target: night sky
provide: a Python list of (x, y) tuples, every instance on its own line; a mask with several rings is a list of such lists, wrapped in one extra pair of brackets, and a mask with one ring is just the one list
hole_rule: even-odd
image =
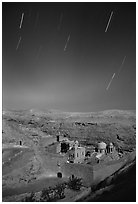
[[(46, 2), (40, 3), (10, 3), (6, 2), (2, 4), (2, 66), (3, 88), (3, 108), (14, 109), (23, 109), (38, 108), (53, 109), (65, 111), (86, 112), (98, 111), (110, 109), (135, 109), (136, 103), (136, 9), (136, 3), (95, 3), (91, 2), (87, 3), (80, 2), (58, 3), (50, 3)], [(107, 31), (105, 32), (111, 13), (113, 12)], [(116, 73), (108, 89), (107, 88), (114, 73)], [(24, 15), (21, 27), (20, 26), (22, 14)]]

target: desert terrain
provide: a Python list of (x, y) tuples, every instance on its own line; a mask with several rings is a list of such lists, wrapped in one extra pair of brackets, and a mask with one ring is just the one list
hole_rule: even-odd
[[(107, 201), (106, 197), (111, 201), (115, 201), (115, 195), (114, 193), (116, 186), (126, 187), (126, 178), (134, 183), (128, 187), (133, 191), (133, 197), (131, 201), (135, 201), (135, 166), (136, 134), (136, 113), (132, 110), (128, 111), (122, 110), (108, 110), (99, 112), (83, 113), (71, 113), (52, 110), (38, 110), (34, 109), (18, 111), (4, 109), (2, 117), (2, 177), (3, 175), (2, 185), (3, 201), (23, 201), (23, 198), (30, 193), (35, 192), (33, 193), (41, 192), (44, 188), (53, 187), (62, 183), (67, 182), (71, 172), (82, 179), (83, 186), (79, 197), (77, 192), (65, 189), (65, 197), (59, 201)], [(66, 163), (66, 155), (56, 154), (57, 135), (70, 140), (76, 140), (81, 144), (87, 147), (95, 147), (97, 143), (102, 141), (106, 143), (112, 142), (120, 155), (120, 159), (116, 161), (101, 162), (100, 164), (96, 164), (92, 161), (88, 164), (70, 164)], [(57, 174), (59, 170), (59, 161), (60, 163), (60, 169), (63, 173), (63, 177), (58, 179)], [(125, 187), (122, 193), (125, 197)], [(107, 192), (111, 195), (109, 199)], [(86, 191), (86, 195), (82, 195)]]

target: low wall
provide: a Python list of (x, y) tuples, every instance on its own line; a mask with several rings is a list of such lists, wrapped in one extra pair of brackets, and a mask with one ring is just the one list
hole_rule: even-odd
[(136, 154), (137, 153), (134, 152), (130, 153), (130, 154), (123, 157), (118, 160), (108, 162), (105, 164), (99, 164), (94, 166), (93, 169), (93, 173), (94, 183), (93, 183), (94, 185), (99, 182), (104, 180), (107, 177), (111, 175), (117, 171), (118, 170), (125, 165), (131, 163), (135, 158)]
[(69, 177), (73, 175), (76, 177), (81, 178), (82, 178), (83, 185), (87, 186), (91, 186), (93, 182), (93, 167), (91, 165), (85, 164), (77, 164), (65, 163), (62, 168), (61, 170), (63, 174), (65, 177)]

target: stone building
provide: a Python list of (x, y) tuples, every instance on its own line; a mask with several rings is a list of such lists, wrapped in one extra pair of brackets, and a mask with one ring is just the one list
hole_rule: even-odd
[(102, 142), (98, 143), (98, 153), (104, 154), (105, 152), (106, 154), (106, 147), (107, 147), (106, 143)]
[(115, 148), (112, 142), (110, 142), (107, 146), (107, 144), (103, 142), (99, 142), (101, 143), (98, 143), (98, 149), (97, 147), (98, 153), (104, 154), (107, 153), (113, 153), (115, 150)]
[(79, 147), (77, 143), (76, 142), (74, 146), (69, 152), (69, 162), (72, 163), (80, 163), (84, 161), (85, 157), (85, 147)]
[(114, 144), (110, 142), (108, 146), (107, 147), (107, 153), (113, 153), (113, 152), (115, 149), (114, 145), (112, 145)]
[(57, 143), (58, 141), (56, 148), (56, 152), (59, 153), (67, 153), (68, 155), (68, 161), (72, 163), (80, 163), (84, 161), (85, 157), (85, 147), (83, 147), (79, 146), (79, 142), (78, 141), (74, 141), (64, 140), (60, 141), (59, 137), (57, 140)]
[(64, 141), (60, 142), (57, 144), (57, 147), (56, 152), (59, 153), (67, 153), (67, 151), (68, 151), (70, 146), (68, 142)]

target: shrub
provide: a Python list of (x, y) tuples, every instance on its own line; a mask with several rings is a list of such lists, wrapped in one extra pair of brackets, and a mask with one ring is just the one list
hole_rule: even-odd
[(75, 178), (70, 177), (69, 180), (68, 184), (68, 188), (71, 189), (79, 191), (82, 186), (82, 179), (81, 178), (73, 177)]
[(35, 202), (35, 194), (32, 192), (30, 196), (24, 197), (26, 198), (22, 201), (27, 202)]
[(50, 197), (50, 189), (44, 188), (42, 191), (40, 201), (50, 201), (51, 200)]
[(56, 198), (57, 197), (61, 199), (65, 197), (64, 191), (65, 187), (65, 185), (64, 184), (61, 184), (57, 185), (55, 189), (56, 194)]

